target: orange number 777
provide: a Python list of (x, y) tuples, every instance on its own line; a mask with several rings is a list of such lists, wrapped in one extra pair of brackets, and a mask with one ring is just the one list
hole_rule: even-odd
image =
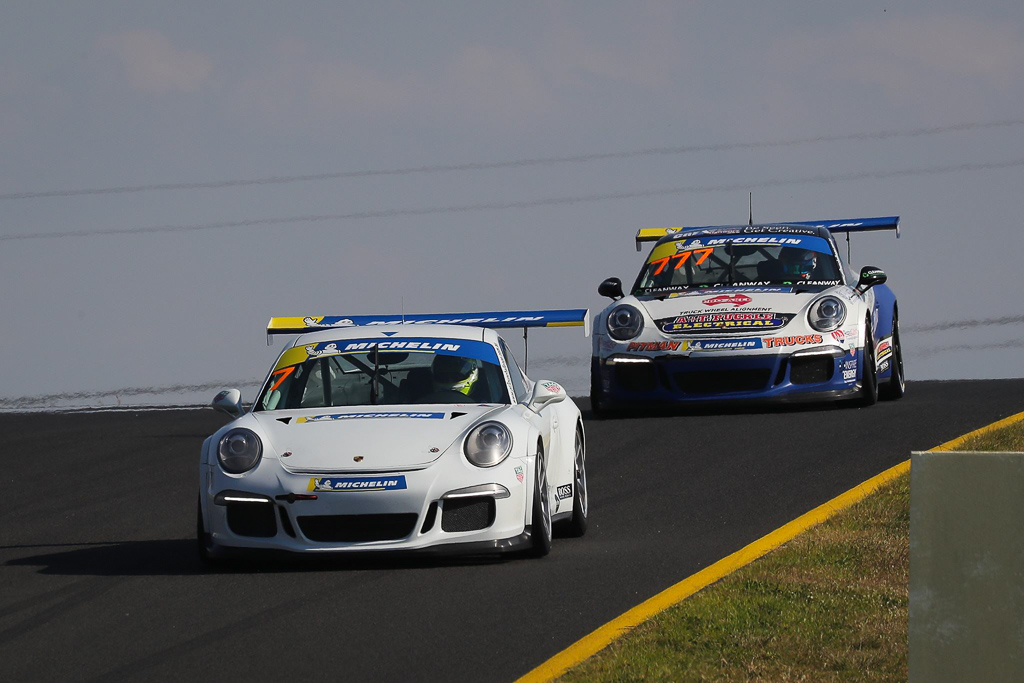
[(673, 270), (679, 269), (691, 254), (700, 254), (700, 258), (696, 261), (696, 265), (700, 265), (713, 253), (713, 248), (700, 249), (688, 251), (684, 251), (674, 255), (651, 261), (650, 265), (658, 264), (657, 268), (652, 274), (654, 277), (660, 275), (671, 259), (678, 259)]

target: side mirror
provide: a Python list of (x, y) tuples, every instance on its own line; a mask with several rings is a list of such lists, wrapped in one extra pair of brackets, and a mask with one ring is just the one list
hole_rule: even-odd
[(532, 411), (539, 413), (542, 408), (549, 404), (563, 401), (567, 397), (563, 387), (557, 383), (551, 380), (541, 380), (535, 383), (533, 391), (529, 401), (528, 406)]
[(605, 280), (599, 285), (598, 292), (601, 296), (609, 297), (615, 300), (621, 299), (624, 296), (620, 279), (613, 277)]
[(241, 395), (239, 390), (235, 389), (228, 389), (220, 392), (216, 395), (211, 403), (211, 407), (215, 410), (226, 414), (233, 418), (239, 417), (243, 411), (241, 403)]
[(864, 266), (861, 270), (860, 277), (856, 288), (860, 293), (864, 293), (872, 287), (887, 282), (887, 275), (879, 268), (871, 266)]

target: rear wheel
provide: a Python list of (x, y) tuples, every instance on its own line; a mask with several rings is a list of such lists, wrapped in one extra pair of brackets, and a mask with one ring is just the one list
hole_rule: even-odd
[(865, 343), (863, 351), (863, 370), (861, 396), (857, 400), (857, 404), (861, 406), (871, 406), (878, 402), (878, 389), (875, 347), (870, 321), (867, 319), (865, 327)]
[(547, 482), (546, 460), (542, 442), (538, 442), (538, 449), (535, 461), (533, 508), (531, 534), (531, 554), (535, 557), (543, 557), (550, 552), (552, 540), (552, 524), (548, 480)]
[(892, 353), (890, 362), (891, 370), (891, 377), (884, 387), (879, 388), (881, 397), (886, 400), (897, 400), (903, 397), (905, 393), (905, 379), (899, 331), (898, 314), (894, 311), (891, 342)]
[(577, 537), (585, 535), (588, 525), (588, 494), (585, 461), (585, 444), (582, 424), (578, 424), (576, 430), (574, 454), (573, 503), (572, 518), (561, 523), (565, 526), (559, 529), (569, 536)]

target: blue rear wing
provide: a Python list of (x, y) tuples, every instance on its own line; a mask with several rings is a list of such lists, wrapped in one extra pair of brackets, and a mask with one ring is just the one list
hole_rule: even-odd
[(657, 228), (643, 228), (638, 231), (635, 239), (637, 252), (641, 251), (643, 242), (657, 242), (667, 235), (695, 231), (704, 231), (708, 233), (727, 231), (739, 233), (765, 231), (776, 229), (782, 231), (786, 227), (801, 227), (824, 228), (833, 233), (852, 233), (891, 230), (896, 232), (896, 238), (900, 238), (899, 216), (800, 222), (795, 221), (737, 226), (704, 226)]
[(889, 217), (882, 217), (806, 222), (788, 222), (784, 225), (793, 225), (813, 227), (823, 227), (833, 233), (855, 233), (873, 231), (882, 231), (891, 230), (895, 232), (896, 238), (900, 238), (899, 216), (891, 216)]
[(300, 334), (320, 330), (364, 326), (445, 324), (492, 328), (570, 327), (583, 326), (585, 336), (589, 336), (589, 309), (559, 309), (557, 310), (503, 311), (498, 312), (343, 316), (273, 317), (267, 325), (267, 334)]

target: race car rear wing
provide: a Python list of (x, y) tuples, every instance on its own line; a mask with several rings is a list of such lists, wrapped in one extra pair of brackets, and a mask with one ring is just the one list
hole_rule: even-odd
[(791, 221), (750, 226), (704, 226), (661, 228), (647, 228), (638, 230), (636, 237), (636, 251), (641, 251), (641, 244), (645, 242), (656, 242), (667, 235), (689, 230), (716, 229), (736, 227), (739, 232), (746, 228), (754, 228), (776, 226), (822, 227), (833, 233), (850, 233), (871, 231), (892, 230), (896, 232), (896, 237), (900, 238), (899, 221), (899, 216), (802, 222), (796, 221)]
[(389, 315), (277, 317), (271, 318), (267, 327), (267, 334), (298, 334), (325, 329), (351, 327), (355, 326), (447, 324), (494, 328), (567, 327), (583, 326), (585, 335), (589, 337), (589, 309), (560, 309), (554, 310), (512, 311), (474, 313), (412, 314)]
[(315, 331), (360, 326), (446, 324), (493, 328), (522, 328), (526, 347), (523, 366), (525, 370), (528, 363), (528, 329), (532, 327), (584, 327), (585, 338), (590, 336), (589, 309), (557, 309), (547, 310), (488, 312), (479, 313), (405, 314), (386, 316), (331, 316), (271, 317), (267, 327), (268, 343), (272, 334), (300, 334)]

